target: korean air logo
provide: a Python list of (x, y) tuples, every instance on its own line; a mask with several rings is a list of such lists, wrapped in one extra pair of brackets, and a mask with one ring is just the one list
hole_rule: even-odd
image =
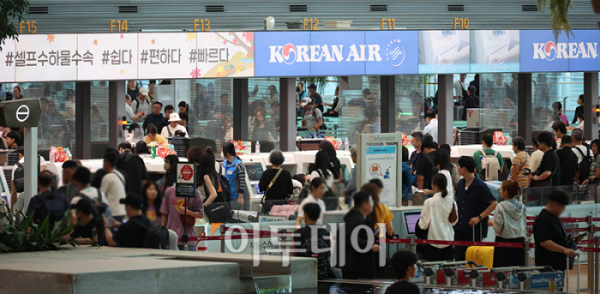
[(400, 66), (403, 62), (405, 58), (405, 50), (402, 43), (400, 39), (394, 39), (389, 42), (388, 41), (386, 52), (386, 60), (393, 66)]
[(545, 43), (533, 43), (533, 59), (538, 59), (550, 61), (557, 59), (595, 59), (598, 57), (597, 46), (597, 42), (585, 42), (556, 43), (552, 41), (548, 41)]
[(297, 55), (296, 47), (292, 44), (288, 43), (283, 48), (282, 52), (283, 62), (288, 65), (292, 64), (296, 61)]
[(555, 59), (556, 58), (556, 54), (557, 52), (555, 43), (553, 41), (549, 41), (545, 44), (544, 48), (544, 52), (546, 56), (546, 60), (551, 61)]

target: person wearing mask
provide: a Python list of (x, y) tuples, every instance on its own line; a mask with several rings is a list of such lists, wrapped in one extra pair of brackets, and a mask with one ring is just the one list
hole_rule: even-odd
[(416, 174), (416, 170), (418, 165), (418, 161), (421, 153), (423, 138), (423, 133), (421, 132), (415, 132), (411, 134), (411, 142), (415, 150), (414, 150), (410, 156), (409, 160), (413, 175), (414, 174)]
[(282, 168), (281, 166), (284, 162), (284, 157), (281, 151), (277, 150), (273, 150), (270, 154), (269, 160), (272, 166), (272, 167), (264, 172), (259, 182), (259, 190), (264, 192), (264, 196), (261, 202), (263, 209), (263, 213), (269, 212), (272, 206), (275, 205), (286, 202), (289, 195), (293, 194), (293, 188), (292, 177), (290, 173)]
[(591, 146), (592, 153), (594, 157), (592, 164), (590, 166), (589, 176), (588, 179), (583, 182), (582, 185), (592, 184), (596, 184), (599, 182), (600, 176), (600, 140), (596, 139), (597, 140), (592, 141)]
[(428, 124), (427, 125), (423, 130), (423, 134), (426, 135), (431, 135), (433, 139), (433, 142), (438, 142), (438, 120), (437, 120), (435, 112), (432, 110), (427, 110), (425, 117)]
[(576, 176), (577, 171), (578, 167), (577, 162), (577, 157), (572, 149), (572, 137), (565, 134), (561, 141), (560, 150), (557, 150), (556, 153), (558, 157), (560, 162), (561, 171), (560, 186), (571, 186), (577, 181)]
[(314, 107), (319, 109), (320, 113), (322, 114), (324, 111), (323, 100), (321, 96), (317, 91), (317, 86), (314, 84), (310, 84), (308, 87), (310, 95), (310, 97), (314, 103), (315, 104)]
[(475, 86), (469, 86), (467, 92), (467, 97), (465, 98), (464, 105), (464, 109), (462, 115), (462, 120), (465, 121), (467, 120), (467, 115), (468, 109), (479, 108), (479, 97), (475, 96), (475, 94), (474, 94), (476, 90)]
[(316, 219), (313, 219), (317, 225), (322, 225), (323, 217), (323, 213), (326, 209), (325, 203), (322, 199), (326, 190), (326, 188), (324, 180), (320, 178), (314, 178), (310, 183), (310, 194), (303, 200), (298, 208), (298, 216), (295, 223), (297, 229), (301, 228), (303, 220), (306, 226), (310, 225), (305, 221), (304, 207), (308, 204), (313, 203), (317, 204), (320, 208), (320, 213)]
[(530, 169), (532, 173), (536, 171), (537, 171), (538, 168), (541, 162), (544, 155), (544, 152), (539, 149), (539, 145), (537, 139), (538, 138), (534, 138), (532, 142), (532, 144), (534, 151), (531, 155), (530, 160)]
[(58, 191), (66, 195), (66, 196), (70, 202), (78, 193), (78, 188), (73, 184), (72, 177), (73, 174), (76, 170), (78, 166), (75, 161), (70, 160), (66, 161), (62, 164), (62, 180), (65, 186), (59, 187)]
[(431, 190), (431, 180), (433, 175), (432, 168), (436, 166), (435, 163), (437, 144), (434, 142), (427, 141), (422, 144), (422, 153), (419, 160), (416, 173), (417, 175), (417, 188), (420, 190)]
[(554, 120), (560, 121), (564, 123), (567, 128), (569, 126), (569, 122), (567, 117), (562, 111), (562, 103), (557, 101), (552, 104), (552, 106), (554, 110), (554, 116), (555, 116)]
[(456, 98), (460, 100), (464, 99), (468, 96), (467, 91), (469, 85), (465, 82), (467, 74), (460, 74), (460, 79), (454, 82), (453, 86), (454, 88), (454, 98)]
[[(139, 88), (139, 94), (136, 99), (133, 100), (131, 106), (135, 115), (141, 114), (134, 122), (144, 122), (147, 115), (149, 115), (152, 108), (149, 98), (148, 94), (148, 90), (145, 88)], [(134, 95), (137, 93), (127, 93), (130, 95)], [(133, 97), (135, 96), (130, 96)]]
[(557, 121), (552, 124), (552, 127), (554, 134), (558, 140), (558, 142), (565, 136), (567, 135), (567, 128), (564, 122), (562, 121)]
[(109, 246), (114, 247), (118, 246), (128, 248), (144, 248), (144, 240), (147, 228), (153, 226), (152, 222), (142, 213), (143, 205), (144, 201), (140, 195), (130, 193), (123, 199), (118, 200), (120, 204), (124, 205), (128, 221), (119, 226), (117, 232), (113, 234), (106, 221), (105, 222), (105, 234), (106, 240)]
[(237, 156), (234, 144), (232, 143), (224, 143), (221, 156), (224, 160), (221, 164), (219, 172), (227, 178), (230, 188), (230, 205), (232, 209), (236, 210), (243, 206), (243, 200), (246, 187), (246, 169), (241, 159)]
[(53, 191), (52, 188), (54, 185), (54, 176), (50, 171), (46, 170), (39, 173), (38, 180), (39, 194), (38, 194), (31, 198), (27, 211), (25, 215), (30, 216), (34, 212), (34, 218), (33, 222), (39, 225), (49, 216), (49, 224), (50, 228), (54, 228), (54, 224), (62, 219), (65, 214), (70, 208), (70, 203), (65, 195), (57, 191)]
[(176, 137), (178, 131), (182, 133), (183, 133), (185, 138), (189, 138), (189, 135), (185, 127), (179, 124), (181, 120), (179, 114), (175, 113), (171, 113), (168, 122), (170, 123), (169, 124), (162, 128), (161, 136), (162, 136), (166, 138)]
[(498, 161), (499, 167), (498, 176), (503, 172), (504, 165), (504, 161), (501, 154), (492, 149), (493, 145), (493, 135), (488, 133), (484, 135), (481, 143), (483, 149), (474, 152), (473, 158), (476, 163), (476, 174), (481, 176), (479, 177), (484, 178), (483, 174), (482, 161), (484, 156), (491, 155), (496, 155)]
[(118, 148), (120, 153), (117, 165), (117, 169), (121, 171), (125, 174), (127, 179), (126, 183), (127, 187), (126, 191), (140, 195), (142, 190), (141, 189), (142, 185), (149, 180), (148, 173), (144, 162), (139, 156), (134, 154), (131, 150), (131, 143), (124, 142), (119, 144)]
[[(520, 195), (522, 190), (517, 182), (511, 180), (507, 180), (502, 183), (500, 190), (500, 197), (504, 200), (497, 205), (493, 218), (493, 227), (495, 231), (495, 242), (506, 242), (523, 244), (527, 233), (526, 218), (526, 209), (524, 204), (519, 201), (517, 197)], [(510, 248), (496, 247), (494, 251), (494, 268), (501, 267), (525, 266), (525, 255), (522, 248)]]
[[(480, 241), (487, 237), (488, 227), (488, 217), (495, 209), (497, 205), (497, 201), (484, 181), (476, 177), (474, 173), (476, 166), (475, 160), (471, 157), (463, 156), (458, 160), (459, 170), (459, 175), (463, 177), (458, 184), (455, 198), (458, 206), (458, 222), (454, 228), (455, 234), (455, 241)], [(455, 260), (465, 260), (465, 255), (467, 247), (461, 246), (455, 246)]]
[(352, 160), (355, 165), (352, 170), (351, 173), (351, 177), (348, 181), (343, 193), (346, 198), (346, 203), (348, 204), (351, 202), (349, 201), (356, 191), (356, 172), (357, 164), (356, 166), (357, 160), (357, 147), (353, 145), (350, 149), (350, 152)]
[(411, 206), (413, 197), (412, 184), (413, 180), (416, 180), (411, 170), (409, 163), (409, 158), (408, 154), (409, 152), (407, 148), (403, 146), (402, 149), (402, 206)]
[[(434, 196), (424, 201), (422, 210), (418, 224), (420, 229), (424, 230), (428, 230), (427, 236), (427, 240), (432, 240), (453, 241), (455, 237), (453, 227), (457, 222), (457, 206), (453, 196), (449, 194), (447, 190), (448, 182), (447, 178), (442, 174), (435, 174), (432, 179), (432, 184)], [(430, 261), (454, 260), (454, 254), (452, 246), (444, 245), (426, 245), (423, 254), (423, 259)]]
[(402, 250), (395, 252), (391, 260), (392, 268), (396, 277), (396, 282), (387, 288), (385, 294), (419, 294), (420, 290), (418, 286), (410, 281), (416, 276), (418, 271), (417, 264), (418, 259), (416, 254), (409, 251)]
[(163, 127), (167, 126), (169, 123), (165, 117), (161, 114), (162, 106), (163, 106), (161, 102), (157, 101), (155, 101), (152, 105), (152, 113), (151, 113), (147, 115), (142, 126), (142, 129), (146, 130), (148, 129), (150, 125), (152, 125), (156, 126), (158, 133), (162, 132)]
[[(567, 269), (566, 257), (574, 258), (576, 254), (574, 250), (575, 244), (583, 238), (583, 235), (579, 235), (574, 238), (567, 234), (563, 223), (560, 217), (569, 203), (569, 197), (565, 192), (557, 190), (553, 190), (548, 197), (548, 203), (536, 218), (533, 225), (533, 232), (535, 243), (535, 254), (536, 266), (550, 266), (555, 270), (563, 271)], [(572, 259), (570, 264), (573, 264)]]
[(162, 136), (158, 134), (158, 128), (152, 124), (148, 125), (147, 134), (144, 139), (144, 141), (149, 145), (153, 142), (154, 142), (158, 145), (159, 144), (166, 144), (168, 143), (165, 137)]
[(577, 103), (578, 105), (575, 110), (575, 116), (573, 117), (572, 124), (573, 124), (577, 123), (578, 119), (577, 121), (578, 114), (582, 114), (581, 115), (583, 118), (584, 109), (584, 105), (583, 107), (584, 101), (584, 94), (581, 94), (578, 98)]
[(548, 132), (544, 132), (539, 134), (537, 139), (539, 148), (544, 154), (541, 162), (536, 172), (529, 175), (530, 187), (559, 186), (561, 177), (560, 161), (556, 153), (552, 148), (554, 139), (552, 135)]
[(320, 133), (320, 128), (323, 122), (322, 112), (316, 107), (311, 98), (304, 98), (301, 103), (300, 107), (305, 109), (304, 115), (302, 121), (302, 126), (308, 130), (315, 136)]
[[(367, 220), (367, 216), (372, 213), (373, 207), (373, 200), (367, 191), (359, 191), (353, 197), (354, 205), (344, 217), (344, 226), (339, 229), (344, 229), (345, 237), (343, 241), (338, 242), (338, 248), (345, 246), (345, 255), (339, 258), (345, 258), (345, 263), (342, 269), (342, 273), (343, 279), (372, 279), (376, 277), (375, 253), (380, 251), (380, 246), (369, 242), (368, 234), (371, 234), (374, 225)], [(352, 247), (352, 234), (359, 226), (371, 228), (371, 230), (360, 229), (355, 237), (354, 243), (357, 243), (359, 248)], [(341, 232), (338, 232), (337, 236), (341, 236)], [(365, 248), (370, 245), (372, 248)]]
[(334, 104), (324, 103), (323, 104), (330, 107), (332, 107), (326, 111), (323, 115), (323, 116), (332, 117), (338, 117), (339, 115), (339, 109), (341, 104), (339, 102), (339, 86), (337, 86), (335, 92), (335, 97), (333, 103)]
[(521, 137), (517, 137), (512, 141), (513, 151), (515, 154), (512, 165), (511, 169), (510, 180), (517, 182), (521, 189), (528, 187), (528, 178), (527, 171), (530, 167), (530, 159), (529, 155), (525, 150), (525, 140)]
[(142, 213), (152, 222), (153, 226), (161, 226), (161, 221), (162, 215), (160, 214), (160, 210), (162, 202), (162, 196), (159, 189), (158, 185), (152, 181), (148, 181), (142, 188), (142, 193), (143, 202)]
[(126, 186), (125, 177), (121, 172), (116, 169), (118, 158), (118, 152), (112, 152), (104, 154), (103, 167), (107, 174), (102, 179), (100, 190), (107, 197), (107, 203), (111, 208), (113, 214), (113, 218), (120, 222), (123, 221), (125, 214), (124, 206), (119, 204), (121, 200), (126, 198)]

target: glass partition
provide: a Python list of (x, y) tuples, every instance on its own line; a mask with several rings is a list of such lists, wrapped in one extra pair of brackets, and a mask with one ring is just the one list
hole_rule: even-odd
[(533, 111), (533, 116), (534, 132), (544, 131), (548, 131), (552, 132), (552, 123), (559, 118), (558, 107), (562, 106), (562, 113), (566, 114), (568, 123), (567, 126), (575, 126), (579, 124), (575, 118), (575, 110), (578, 105), (578, 99), (579, 95), (583, 94), (583, 73), (579, 72), (575, 73), (540, 73), (532, 75)]
[[(436, 81), (430, 80), (436, 75), (399, 75), (395, 77), (395, 118), (396, 132), (401, 132), (409, 136), (414, 132), (422, 131), (427, 123), (424, 116), (425, 110), (429, 108), (432, 102), (431, 94), (435, 94), (437, 87)], [(433, 87), (427, 87), (434, 82)]]
[[(339, 122), (337, 131), (341, 134), (346, 134), (351, 145), (356, 144), (357, 134), (366, 133), (381, 133), (380, 100), (380, 76), (362, 76), (362, 86), (360, 90), (340, 90), (340, 99), (343, 103), (339, 113)], [(350, 88), (354, 88), (356, 85), (350, 85)]]
[(190, 133), (190, 137), (199, 137), (207, 139), (214, 142), (217, 148), (217, 154), (219, 154), (222, 143), (233, 140), (233, 100), (232, 79), (222, 78), (224, 79), (201, 79), (191, 80), (190, 87), (191, 103), (189, 106), (190, 112), (188, 126)]
[(279, 78), (250, 78), (248, 81), (248, 91), (249, 95), (248, 100), (248, 107), (249, 111), (248, 120), (248, 139), (252, 142), (253, 150), (257, 141), (260, 141), (261, 152), (269, 152), (274, 149), (278, 149), (279, 144), (280, 124), (280, 109)]

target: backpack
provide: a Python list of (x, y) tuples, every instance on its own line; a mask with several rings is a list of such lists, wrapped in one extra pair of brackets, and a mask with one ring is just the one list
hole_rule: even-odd
[(162, 226), (154, 226), (142, 223), (135, 219), (134, 222), (141, 226), (146, 228), (144, 235), (142, 244), (143, 248), (156, 249), (169, 249), (169, 233), (168, 229)]
[(36, 219), (43, 221), (48, 214), (49, 216), (49, 221), (51, 225), (51, 228), (53, 228), (53, 224), (59, 221), (63, 218), (66, 211), (64, 204), (55, 197), (55, 192), (53, 191), (51, 195), (44, 201), (42, 206), (37, 209), (35, 213), (36, 215)]
[(482, 155), (481, 164), (481, 170), (480, 174), (482, 180), (487, 181), (497, 181), (499, 178), (499, 170), (500, 168), (497, 156), (499, 152), (495, 151), (493, 155), (488, 155), (484, 150), (480, 150)]
[(318, 266), (318, 279), (321, 280), (328, 279), (330, 275), (330, 266), (329, 259), (331, 255), (330, 247), (322, 236), (318, 236), (317, 243), (317, 247), (320, 253), (316, 253), (312, 251), (312, 241), (310, 237), (306, 239), (304, 243), (301, 246), (306, 249), (304, 256), (311, 258), (316, 258)]
[[(321, 117), (322, 119), (322, 123), (320, 127), (318, 128), (322, 130), (327, 130), (327, 126), (325, 125), (325, 121), (323, 117)], [(318, 120), (317, 116), (316, 115), (315, 110), (317, 109), (316, 106), (314, 110), (313, 108), (313, 117)]]
[(217, 191), (217, 199), (223, 199), (224, 202), (229, 203), (231, 200), (231, 195), (229, 181), (226, 177), (221, 174), (218, 175), (218, 180), (222, 191), (220, 192)]
[[(24, 185), (25, 178), (24, 180), (25, 175), (24, 174), (25, 172), (23, 163), (17, 163), (17, 169), (15, 170), (14, 177), (13, 181), (14, 181), (16, 192), (20, 193), (24, 192), (24, 188), (25, 184)], [(40, 158), (39, 154), (38, 157), (38, 169), (39, 171)]]
[(572, 149), (574, 149), (582, 155), (582, 160), (579, 164), (578, 167), (579, 175), (578, 179), (581, 183), (582, 182), (588, 179), (590, 175), (590, 170), (592, 163), (593, 165), (593, 159), (591, 155), (590, 157), (590, 151), (589, 147), (586, 147), (586, 154), (585, 154), (580, 150), (581, 149), (576, 147)]

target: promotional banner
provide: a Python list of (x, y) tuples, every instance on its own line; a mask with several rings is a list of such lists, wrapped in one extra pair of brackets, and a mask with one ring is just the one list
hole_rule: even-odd
[(557, 44), (551, 30), (522, 30), (520, 33), (520, 41), (522, 39), (520, 59), (520, 72), (565, 72), (569, 70), (568, 37), (563, 33), (558, 36), (558, 42)]
[(254, 32), (204, 32), (202, 33), (197, 33), (197, 48), (195, 54), (197, 62), (197, 74), (196, 78), (245, 77), (254, 77)]
[(197, 78), (196, 60), (193, 57), (196, 50), (196, 39), (197, 35), (194, 31), (185, 33), (150, 33), (138, 34), (138, 56), (139, 60), (138, 67), (138, 79), (153, 79), (162, 78), (166, 79), (175, 78)]
[(498, 72), (519, 72), (520, 34), (519, 30), (479, 30), (470, 32), (470, 71), (473, 73)]
[(366, 157), (367, 181), (375, 178), (381, 180), (383, 183), (384, 188), (380, 196), (380, 202), (386, 205), (396, 205), (396, 189), (398, 189), (396, 180), (397, 164), (396, 166), (397, 158), (397, 146), (393, 145), (389, 146), (383, 145), (371, 146), (366, 147)]
[(443, 31), (419, 31), (419, 73), (423, 74), (440, 73), (467, 73), (470, 69), (470, 36), (469, 31), (449, 30)]
[(308, 56), (308, 47), (310, 44), (310, 32), (255, 32), (255, 60), (256, 64), (255, 77), (275, 77), (279, 76), (283, 77), (292, 76), (310, 76), (310, 63), (307, 62)]
[(1, 43), (0, 56), (0, 68), (3, 68), (0, 71), (0, 82), (13, 82), (16, 80), (15, 73), (14, 55), (16, 43), (15, 39), (6, 39), (2, 45)]
[(137, 79), (138, 74), (137, 67), (137, 56), (138, 34), (132, 33), (124, 34), (82, 34), (78, 35), (78, 50), (82, 52), (90, 52), (94, 57), (94, 63), (80, 63), (78, 67), (78, 80), (82, 81), (89, 80), (110, 80)]
[(94, 64), (94, 55), (89, 51), (79, 51), (77, 47), (77, 34), (55, 34), (39, 35), (32, 34), (19, 36), (19, 42), (16, 43), (14, 54), (7, 52), (5, 64), (9, 69), (14, 64), (16, 71), (16, 82), (36, 82), (63, 80), (68, 81), (73, 80), (77, 80), (77, 66), (83, 63)]
[(598, 44), (600, 41), (600, 31), (596, 30), (577, 30), (573, 31), (573, 35), (569, 37), (568, 49), (569, 55), (569, 71), (600, 71), (600, 58), (598, 50)]
[(418, 31), (366, 31), (365, 42), (368, 46), (376, 46), (379, 50), (379, 60), (375, 60), (367, 59), (366, 64), (366, 75), (384, 75), (407, 74), (418, 74)]

